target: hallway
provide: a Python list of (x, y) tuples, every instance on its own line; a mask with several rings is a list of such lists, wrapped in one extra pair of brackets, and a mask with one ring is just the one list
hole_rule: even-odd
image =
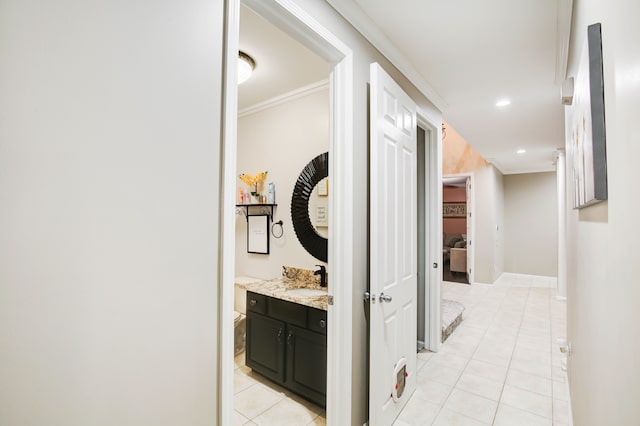
[(436, 425), (440, 426), (463, 425), (497, 425), (508, 426), (541, 425), (554, 426), (569, 425), (568, 395), (564, 372), (560, 369), (562, 355), (555, 339), (566, 336), (566, 304), (555, 299), (555, 278), (550, 278), (511, 274), (505, 274), (492, 285), (480, 284), (468, 285), (443, 282), (442, 298), (457, 300), (465, 305), (464, 320), (444, 344), (439, 353), (423, 352), (418, 354), (418, 388), (394, 425), (398, 426)]

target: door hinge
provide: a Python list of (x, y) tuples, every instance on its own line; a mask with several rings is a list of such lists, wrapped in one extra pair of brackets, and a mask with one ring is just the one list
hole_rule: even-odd
[(328, 305), (333, 305), (334, 303), (334, 299), (332, 295), (328, 295)]

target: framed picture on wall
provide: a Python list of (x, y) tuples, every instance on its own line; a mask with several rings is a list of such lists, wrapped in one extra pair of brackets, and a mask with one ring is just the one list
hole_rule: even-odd
[(269, 254), (269, 215), (251, 215), (247, 217), (247, 253), (265, 254)]
[(606, 144), (604, 100), (604, 86), (601, 24), (588, 25), (587, 32), (587, 39), (583, 49), (575, 81), (573, 103), (566, 110), (566, 163), (569, 174), (569, 187), (573, 189), (573, 208), (582, 208), (604, 200), (608, 199), (607, 182)]
[(466, 202), (443, 202), (443, 218), (466, 218)]

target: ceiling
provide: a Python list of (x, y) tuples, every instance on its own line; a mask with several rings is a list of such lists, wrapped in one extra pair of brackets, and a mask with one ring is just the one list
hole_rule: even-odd
[[(486, 0), (480, 4), (474, 0), (439, 1), (430, 0), (327, 0), (330, 4), (357, 28), (407, 75), (417, 75), (420, 81), (413, 83), (432, 97), (443, 112), (443, 118), (452, 126), (481, 154), (504, 174), (554, 170), (553, 155), (555, 150), (564, 146), (564, 113), (557, 81), (563, 79), (566, 71), (566, 51), (571, 19), (571, 0)], [(251, 79), (239, 86), (239, 110), (285, 93), (328, 78), (330, 67), (325, 61), (243, 5), (241, 9), (240, 48), (256, 59), (257, 67)], [(501, 98), (509, 98), (512, 104), (501, 108), (494, 105)], [(518, 149), (526, 149), (526, 154), (516, 154)]]
[[(440, 1), (432, 0), (328, 0), (331, 4), (375, 44), (387, 46), (381, 51), (391, 57), (388, 50), (403, 57), (405, 65), (414, 69), (440, 98), (444, 117), (476, 150), (505, 174), (554, 169), (552, 162), (553, 151), (564, 146), (564, 112), (555, 75), (563, 79), (566, 71), (566, 53), (571, 16), (571, 0), (487, 0), (480, 2), (473, 0)], [(502, 98), (511, 99), (511, 105), (500, 108), (495, 103)], [(526, 149), (526, 154), (516, 154), (518, 149)]]
[(238, 107), (240, 111), (290, 92), (327, 79), (331, 68), (328, 63), (294, 39), (265, 20), (246, 6), (241, 4), (239, 44), (240, 50), (252, 56), (257, 64), (250, 79), (238, 86)]

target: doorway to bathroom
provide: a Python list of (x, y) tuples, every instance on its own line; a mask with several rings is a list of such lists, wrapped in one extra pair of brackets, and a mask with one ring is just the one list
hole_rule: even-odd
[[(312, 18), (291, 4), (278, 1), (229, 0), (227, 53), (226, 110), (239, 112), (226, 114), (224, 145), (225, 168), (221, 176), (224, 182), (224, 217), (221, 229), (223, 261), (220, 294), (222, 348), (220, 354), (220, 424), (230, 424), (234, 421), (253, 420), (262, 415), (276, 415), (281, 410), (301, 403), (297, 396), (280, 401), (280, 388), (255, 398), (245, 398), (247, 402), (241, 412), (234, 410), (234, 395), (227, 390), (247, 386), (247, 376), (236, 375), (234, 359), (234, 333), (233, 329), (235, 281), (250, 281), (282, 275), (284, 266), (302, 266), (302, 270), (322, 263), (307, 255), (290, 251), (288, 246), (297, 243), (289, 212), (293, 186), (290, 175), (298, 176), (308, 162), (320, 153), (326, 153), (331, 165), (325, 189), (314, 189), (321, 202), (313, 205), (312, 211), (319, 234), (328, 233), (328, 257), (325, 261), (330, 273), (328, 296), (335, 300), (323, 318), (316, 318), (320, 330), (311, 330), (326, 334), (326, 415), (327, 422), (332, 423), (349, 416), (349, 406), (340, 401), (349, 400), (343, 379), (337, 379), (338, 371), (347, 371), (351, 344), (344, 336), (350, 336), (349, 308), (351, 303), (349, 289), (340, 285), (348, 275), (352, 263), (351, 234), (340, 235), (340, 244), (335, 244), (340, 229), (345, 229), (344, 221), (351, 217), (349, 198), (349, 190), (352, 186), (352, 171), (346, 161), (350, 147), (347, 136), (351, 121), (348, 93), (352, 92), (351, 52), (338, 39), (315, 23)], [(278, 40), (268, 43), (278, 48), (273, 57), (253, 58), (256, 72), (267, 69), (271, 61), (282, 64), (283, 42), (288, 37), (298, 46), (292, 68), (301, 70), (285, 79), (289, 84), (298, 80), (298, 86), (264, 100), (241, 106), (238, 102), (242, 97), (235, 78), (238, 50), (249, 50), (261, 42), (269, 42), (266, 37), (257, 36), (257, 44), (245, 43), (241, 38), (243, 18), (239, 16), (247, 11), (260, 21), (276, 27)], [(234, 206), (239, 204), (238, 176), (244, 172), (252, 187), (257, 174), (266, 186), (273, 181), (275, 188), (275, 202), (268, 202), (264, 213), (260, 206), (242, 206), (236, 217)], [(299, 342), (290, 332), (299, 333), (296, 315), (282, 314), (282, 304), (267, 302), (264, 314), (285, 315), (288, 319), (281, 334), (276, 327), (274, 341), (286, 341), (294, 346)], [(302, 404), (302, 409), (298, 410), (301, 420), (322, 421), (323, 413), (319, 407)], [(300, 83), (299, 77), (305, 74), (304, 67), (324, 72), (323, 78)], [(261, 397), (268, 398), (278, 398), (270, 414), (254, 405)], [(268, 216), (258, 228), (250, 227), (254, 214)], [(260, 378), (252, 386), (264, 390), (266, 379)], [(256, 240), (260, 242), (257, 252), (249, 248)], [(318, 310), (305, 314), (306, 318), (315, 318)], [(324, 139), (322, 148), (310, 139)], [(257, 87), (248, 91), (251, 97), (259, 91)], [(253, 307), (254, 314), (261, 302), (260, 298)], [(304, 374), (294, 377), (305, 382)], [(311, 59), (306, 53), (314, 54), (319, 58)], [(282, 109), (288, 109), (287, 114), (277, 113)], [(273, 160), (272, 166), (265, 163)]]
[[(295, 295), (288, 286), (308, 285), (304, 290), (327, 294), (322, 285), (326, 283), (326, 272), (315, 275), (316, 270), (329, 270), (325, 248), (323, 257), (305, 244), (310, 233), (327, 242), (330, 226), (329, 204), (333, 183), (321, 177), (308, 194), (300, 194), (300, 177), (329, 165), (330, 113), (329, 77), (331, 64), (265, 19), (245, 4), (240, 5), (239, 50), (254, 68), (250, 78), (238, 85), (237, 148), (236, 169), (240, 177), (236, 182), (235, 262), (234, 277), (234, 422), (241, 424), (251, 422), (259, 424), (278, 418), (284, 408), (300, 424), (326, 421), (326, 303), (319, 301), (322, 297)], [(301, 215), (310, 222), (310, 228), (301, 230), (295, 211), (302, 206)]]

